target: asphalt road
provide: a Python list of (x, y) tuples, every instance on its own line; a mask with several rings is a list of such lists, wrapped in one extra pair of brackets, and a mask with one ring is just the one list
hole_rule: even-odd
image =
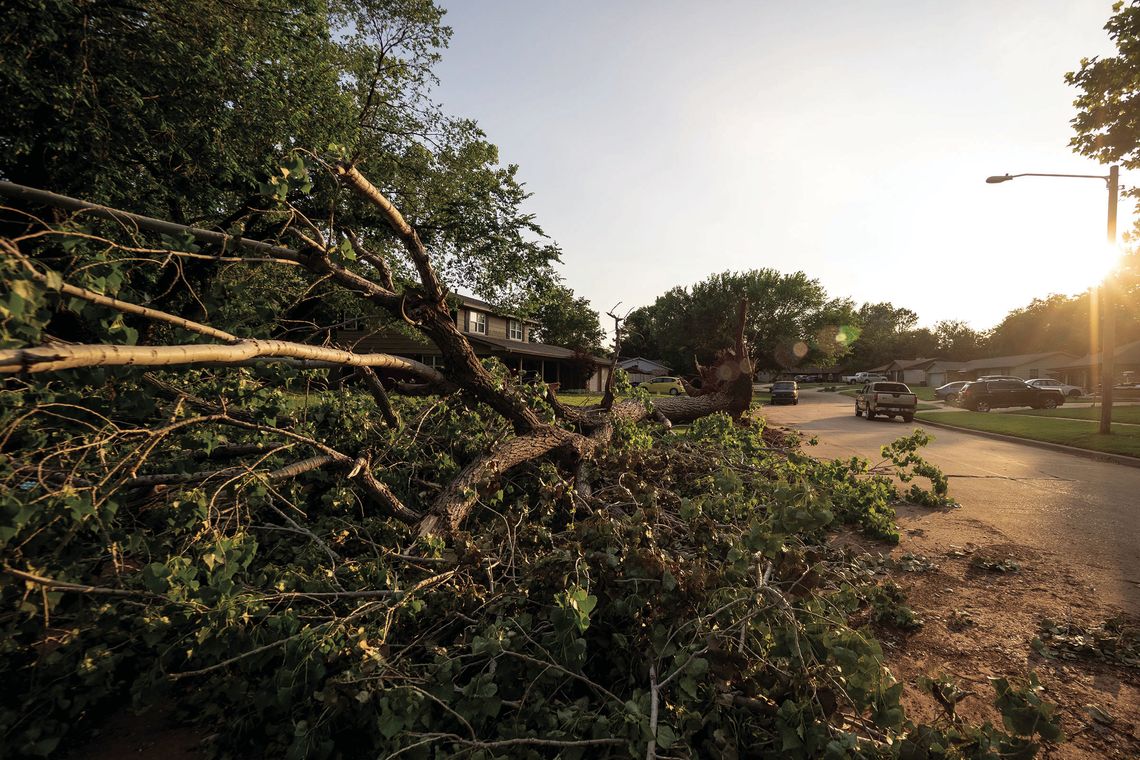
[[(963, 506), (944, 520), (933, 519), (926, 522), (927, 529), (953, 531), (953, 523), (981, 523), (1013, 543), (1024, 545), (1087, 573), (1104, 600), (1140, 613), (1140, 469), (934, 427), (930, 427), (934, 439), (923, 455), (950, 476), (950, 495)], [(880, 418), (870, 422), (854, 416), (854, 399), (840, 394), (801, 390), (799, 405), (766, 406), (762, 409), (770, 424), (790, 426), (818, 439), (818, 446), (806, 448), (819, 458), (846, 458), (856, 455), (880, 462), (879, 447), (921, 426), (920, 422), (908, 423)]]

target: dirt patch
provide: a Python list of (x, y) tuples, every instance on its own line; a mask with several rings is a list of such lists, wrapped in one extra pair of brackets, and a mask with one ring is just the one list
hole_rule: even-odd
[(1042, 657), (1031, 645), (1045, 619), (1089, 629), (1113, 617), (1134, 626), (1140, 621), (1098, 597), (1095, 578), (1077, 563), (1009, 542), (990, 525), (963, 519), (940, 519), (936, 530), (931, 529), (932, 512), (919, 508), (903, 508), (898, 516), (903, 538), (897, 548), (860, 540), (848, 534), (840, 542), (892, 557), (888, 574), (907, 594), (907, 603), (926, 623), (914, 633), (881, 631), (888, 668), (905, 684), (904, 705), (915, 719), (932, 720), (943, 713), (939, 705), (916, 685), (921, 676), (952, 675), (971, 696), (960, 703), (958, 713), (970, 722), (990, 721), (1000, 726), (1001, 716), (992, 706), (994, 692), (988, 677), (1020, 677), (1036, 670), (1047, 699), (1056, 704), (1068, 741), (1041, 755), (1053, 759), (1140, 758), (1140, 668), (1085, 658), (1067, 659)]
[(139, 715), (125, 709), (114, 714), (84, 746), (77, 747), (67, 756), (72, 760), (117, 760), (126, 757), (135, 758), (139, 760), (200, 760), (208, 755), (202, 745), (207, 733), (199, 729), (180, 724), (175, 717), (173, 709), (168, 706), (159, 706)]

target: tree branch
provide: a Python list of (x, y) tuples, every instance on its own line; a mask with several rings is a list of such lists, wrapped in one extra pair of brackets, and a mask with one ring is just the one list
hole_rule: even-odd
[(254, 359), (297, 359), (330, 363), (335, 366), (376, 367), (412, 374), (432, 384), (447, 384), (446, 378), (436, 370), (416, 361), (386, 354), (358, 354), (343, 350), (276, 340), (247, 339), (231, 345), (193, 344), (158, 346), (136, 346), (99, 344), (53, 345), (0, 351), (0, 373), (35, 373), (91, 366), (162, 366), (196, 364), (231, 364)]

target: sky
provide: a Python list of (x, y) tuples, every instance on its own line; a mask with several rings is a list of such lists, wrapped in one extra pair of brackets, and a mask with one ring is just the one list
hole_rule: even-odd
[[(1009, 172), (1107, 174), (1107, 169), (1071, 150), (1074, 90), (1063, 79), (1084, 58), (1114, 52), (1103, 26), (1111, 14), (1111, 0), (885, 1), (788, 3), (727, 0), (676, 3), (672, 0), (441, 0), (454, 35), (439, 67), (435, 97), (450, 114), (474, 118), (533, 195), (526, 208), (563, 251), (561, 272), (567, 285), (602, 313), (650, 304), (670, 287), (691, 285), (718, 271), (769, 268), (816, 277), (831, 296), (911, 308), (925, 327), (942, 320), (963, 320), (976, 329), (992, 328), (1011, 310), (1053, 293), (1076, 294), (1097, 280), (1106, 252), (1107, 187), (1100, 180), (1023, 177), (1003, 184), (985, 184), (985, 177)], [(1131, 228), (1131, 203), (1121, 203), (1120, 231)]]

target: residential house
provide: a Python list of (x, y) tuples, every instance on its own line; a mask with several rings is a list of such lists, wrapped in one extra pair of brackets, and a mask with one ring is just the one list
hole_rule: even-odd
[[(540, 326), (537, 322), (505, 313), (486, 302), (467, 296), (452, 295), (448, 298), (455, 306), (452, 311), (456, 326), (465, 335), (478, 356), (494, 356), (504, 363), (512, 373), (536, 378), (548, 383), (558, 383), (562, 389), (582, 389), (600, 392), (605, 388), (611, 365), (610, 360), (601, 357), (585, 356), (569, 348), (536, 342), (533, 332)], [(367, 330), (364, 324), (349, 322), (348, 328), (338, 332), (337, 341), (360, 353), (372, 352), (389, 353), (407, 357), (435, 367), (443, 367), (443, 361), (438, 348), (424, 337), (391, 330)]]
[[(1050, 374), (1069, 383), (1090, 389), (1100, 382), (1101, 362), (1100, 352), (1084, 356), (1056, 369), (1060, 374)], [(1140, 383), (1140, 340), (1115, 347), (1114, 355), (1114, 383)]]
[(1057, 378), (1065, 382), (1070, 382), (1068, 375), (1062, 369), (1077, 362), (1077, 357), (1060, 351), (997, 357), (973, 360), (964, 363), (950, 379), (971, 380), (981, 376), (994, 375), (1008, 375), (1022, 378), (1026, 380), (1047, 377)]
[(905, 360), (898, 359), (873, 370), (885, 375), (891, 380), (917, 386), (939, 387), (949, 381), (950, 374), (959, 371), (964, 363), (935, 358), (917, 358)]
[(659, 362), (641, 357), (620, 360), (617, 366), (627, 372), (631, 383), (641, 383), (656, 377), (672, 374), (671, 368)]

